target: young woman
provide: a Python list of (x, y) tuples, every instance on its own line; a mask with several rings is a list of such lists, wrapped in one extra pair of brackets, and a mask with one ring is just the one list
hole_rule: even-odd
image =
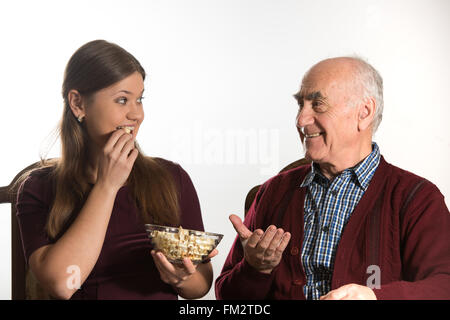
[[(212, 269), (210, 261), (196, 266), (187, 258), (181, 266), (173, 265), (160, 253), (153, 252), (143, 224), (151, 223), (203, 230), (203, 226), (198, 198), (189, 176), (179, 165), (164, 159), (145, 157), (135, 140), (144, 119), (143, 100), (145, 71), (137, 60), (121, 47), (103, 40), (97, 40), (85, 44), (74, 53), (66, 67), (63, 85), (64, 111), (60, 125), (61, 147), (61, 158), (51, 161), (44, 161), (40, 168), (27, 174), (18, 190), (17, 214), (27, 263), (39, 283), (55, 298), (68, 299), (176, 299), (178, 295), (187, 298), (197, 298), (207, 294), (212, 282)], [(218, 254), (215, 249), (210, 258)]]

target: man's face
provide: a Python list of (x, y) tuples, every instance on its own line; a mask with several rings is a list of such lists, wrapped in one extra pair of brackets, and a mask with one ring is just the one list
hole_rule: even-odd
[(306, 152), (305, 157), (317, 163), (334, 165), (335, 163), (344, 162), (359, 148), (358, 123), (358, 108), (351, 105), (355, 98), (355, 89), (350, 80), (351, 74), (349, 67), (343, 63), (327, 61), (320, 63), (311, 69), (304, 79), (300, 91), (296, 95), (299, 106), (297, 117), (297, 127)]

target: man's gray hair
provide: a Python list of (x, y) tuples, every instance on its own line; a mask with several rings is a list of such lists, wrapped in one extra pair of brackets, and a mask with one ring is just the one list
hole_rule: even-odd
[(356, 78), (355, 81), (362, 85), (363, 95), (362, 99), (366, 99), (372, 97), (375, 99), (376, 107), (373, 123), (373, 133), (375, 133), (378, 127), (382, 120), (382, 116), (384, 104), (383, 99), (383, 80), (381, 76), (377, 70), (364, 59), (360, 57), (356, 56), (349, 56), (349, 58), (356, 62), (355, 74)]

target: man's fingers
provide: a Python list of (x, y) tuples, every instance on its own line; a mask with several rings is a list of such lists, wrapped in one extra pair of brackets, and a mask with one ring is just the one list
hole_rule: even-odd
[(261, 238), (264, 234), (264, 232), (260, 229), (256, 229), (258, 230), (255, 230), (248, 240), (246, 245), (252, 248), (255, 248), (258, 244), (259, 243)]
[(347, 296), (348, 292), (346, 287), (344, 286), (337, 289), (333, 290), (329, 292), (325, 295), (321, 297), (320, 296), (320, 300), (340, 300)]
[(281, 255), (283, 255), (282, 254), (286, 248), (291, 238), (291, 234), (289, 232), (285, 232), (282, 237), (281, 241), (276, 250), (276, 254)]
[(340, 287), (336, 289), (331, 291), (327, 294), (319, 298), (322, 300), (376, 300), (377, 298), (375, 294), (372, 289), (366, 286), (359, 285), (352, 283)]
[(280, 229), (277, 229), (268, 248), (265, 251), (265, 256), (270, 256), (274, 254), (276, 250), (279, 246), (281, 241), (284, 234), (284, 233), (283, 229), (279, 228)]
[(275, 226), (271, 225), (266, 230), (263, 236), (262, 236), (258, 245), (257, 248), (258, 253), (262, 253), (267, 249), (268, 249), (277, 231), (277, 229)]
[(233, 225), (234, 228), (238, 234), (241, 239), (242, 240), (249, 239), (247, 238), (251, 237), (252, 233), (243, 223), (241, 219), (236, 215), (233, 214), (228, 217)]

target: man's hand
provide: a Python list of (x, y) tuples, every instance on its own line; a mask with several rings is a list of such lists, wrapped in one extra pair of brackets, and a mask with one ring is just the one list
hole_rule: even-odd
[(349, 284), (340, 287), (327, 293), (326, 295), (320, 297), (320, 300), (377, 300), (376, 296), (371, 288), (365, 286), (354, 284)]
[(291, 237), (290, 233), (283, 230), (272, 225), (268, 227), (266, 231), (259, 229), (252, 232), (244, 225), (239, 217), (231, 214), (229, 218), (239, 236), (244, 250), (244, 257), (249, 264), (260, 272), (270, 274), (275, 267), (280, 263), (283, 253)]

